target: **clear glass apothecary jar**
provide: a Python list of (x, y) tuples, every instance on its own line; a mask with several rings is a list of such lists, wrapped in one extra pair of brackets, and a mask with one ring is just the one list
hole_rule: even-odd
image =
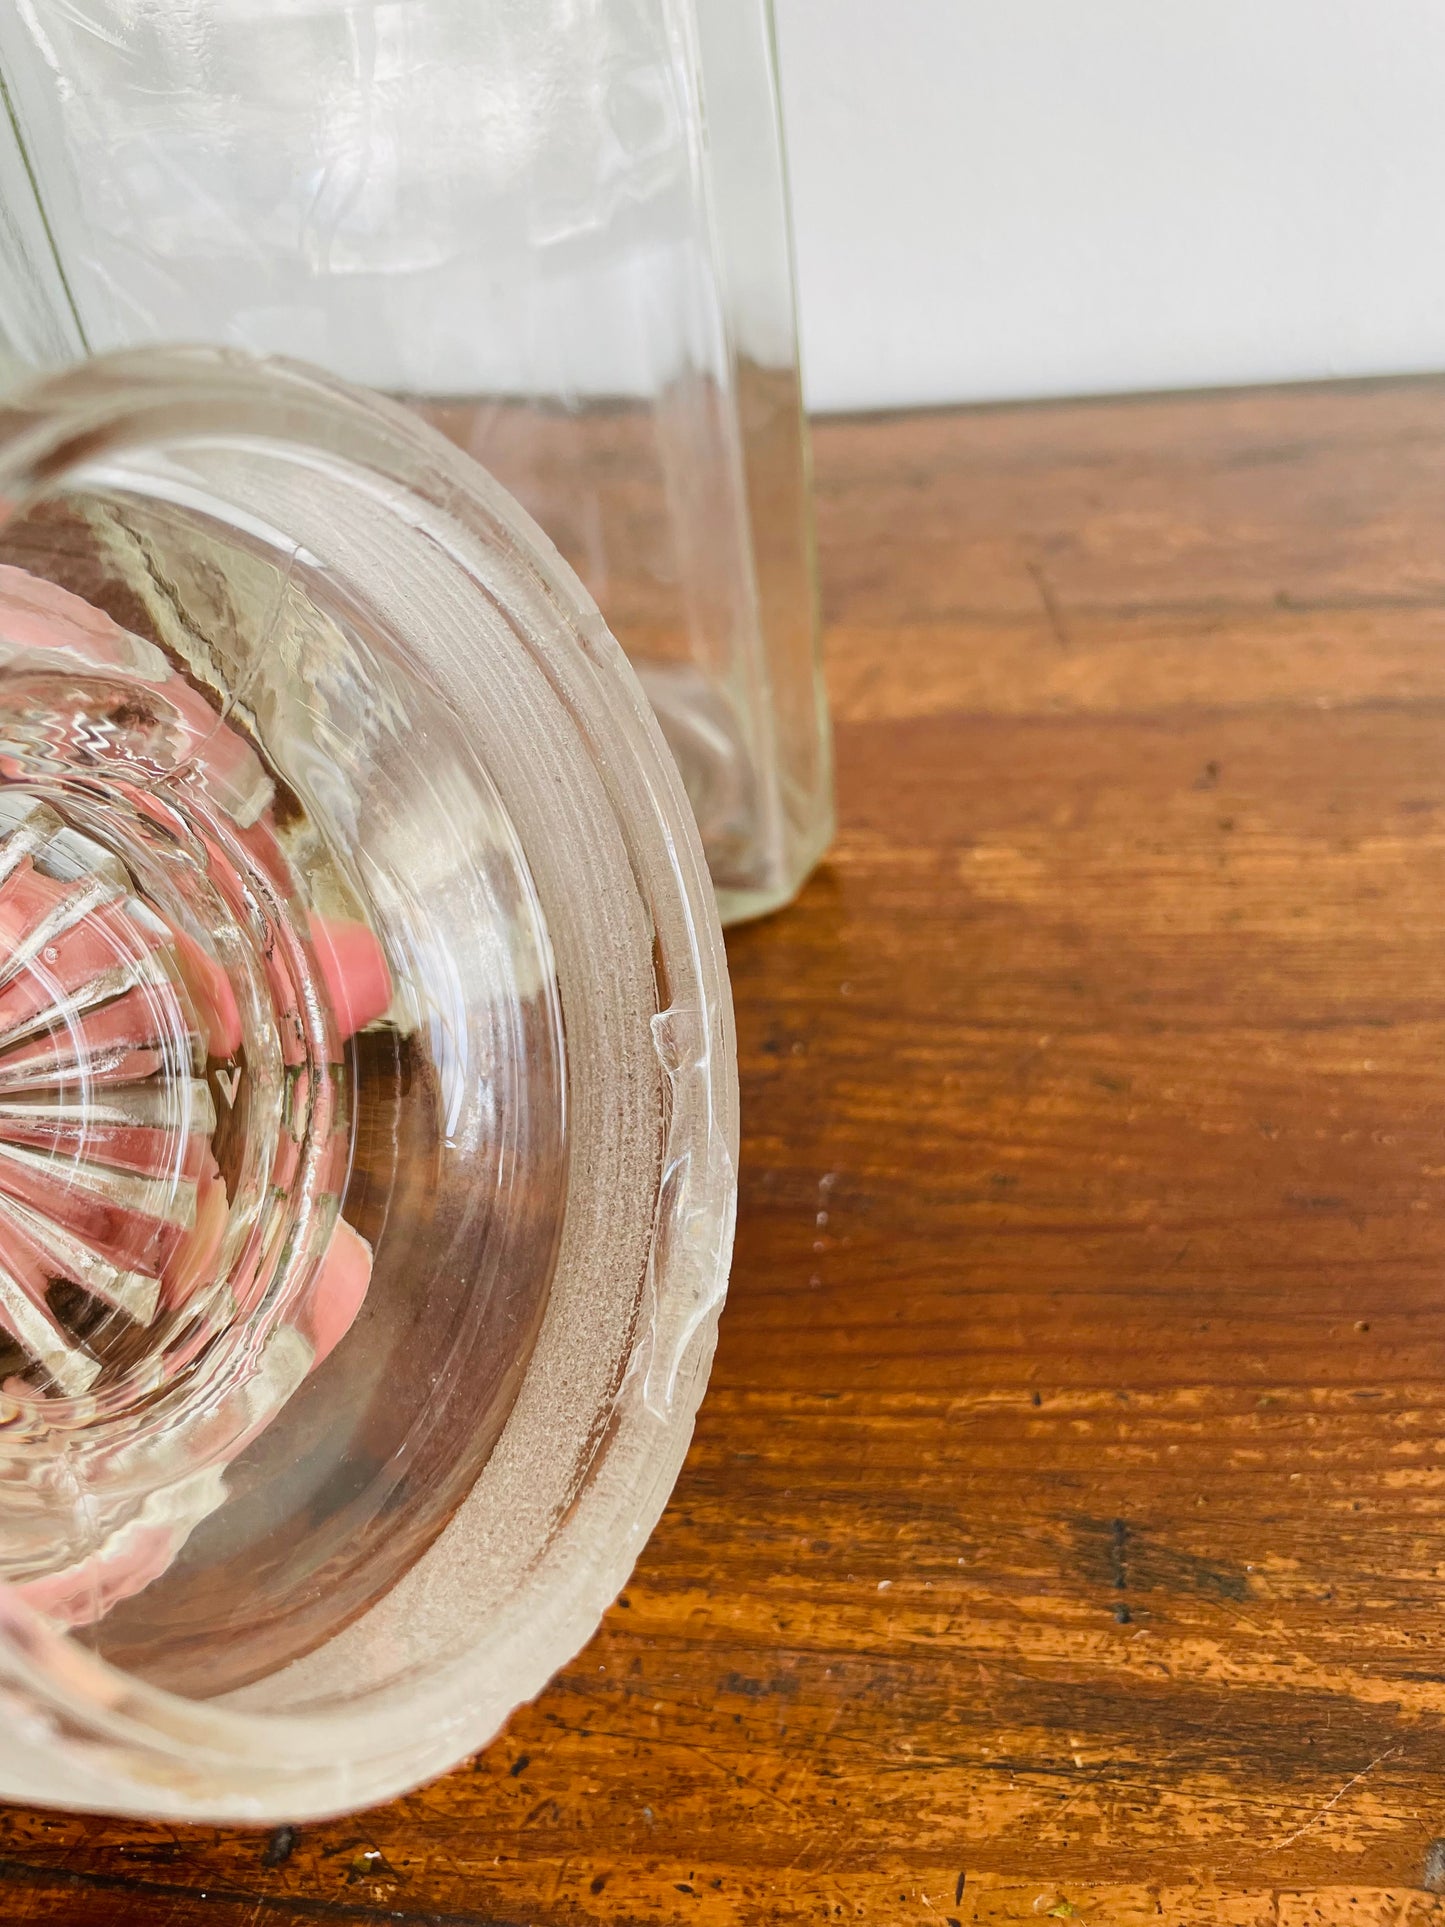
[(731, 1247), (737, 1119), (731, 1013), (716, 912), (685, 796), (636, 679), (575, 578), (516, 504), (415, 416), (308, 371), (218, 351), (145, 350), (84, 365), (0, 403), (0, 1798), (184, 1818), (291, 1821), (389, 1797), (473, 1751), (584, 1642), (627, 1574), (677, 1474), (708, 1368)]
[(831, 837), (831, 765), (819, 661), (806, 432), (801, 408), (787, 207), (768, 0), (165, 0), (32, 0), (0, 14), (0, 200), (0, 340), (31, 367), (148, 341), (208, 341), (299, 357), (412, 402), (493, 472), (533, 513), (586, 583), (638, 669), (685, 777), (726, 920), (774, 908), (794, 892)]

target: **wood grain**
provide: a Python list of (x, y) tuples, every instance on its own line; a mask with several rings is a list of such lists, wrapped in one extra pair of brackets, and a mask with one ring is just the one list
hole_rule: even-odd
[(0, 1817), (0, 1914), (7, 1923), (494, 1923), (1095, 1922), (1112, 1927), (1420, 1927), (1445, 1920), (1445, 728), (1445, 383), (1417, 382), (1019, 408), (822, 424), (816, 443), (842, 829), (832, 859), (790, 912), (732, 938), (746, 1121), (739, 1251), (715, 1374), (683, 1480), (629, 1588), (586, 1653), (475, 1763), (387, 1809), (292, 1835), (160, 1828), (13, 1810)]

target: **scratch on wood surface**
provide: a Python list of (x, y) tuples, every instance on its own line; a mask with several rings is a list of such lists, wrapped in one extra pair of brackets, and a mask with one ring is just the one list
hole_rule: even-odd
[(1385, 1761), (1404, 1752), (1404, 1745), (1396, 1745), (1380, 1753), (1362, 1769), (1348, 1780), (1302, 1825), (1287, 1835), (1267, 1845), (1262, 1851), (1272, 1852), (1281, 1850), (1293, 1844), (1322, 1821), (1329, 1812), (1356, 1786)]
[(1034, 561), (1025, 564), (1027, 572), (1034, 583), (1045, 612), (1053, 639), (1061, 651), (1068, 651), (1072, 647), (1071, 639), (1059, 605), (1043, 567)]
[(714, 1757), (712, 1753), (699, 1743), (670, 1738), (666, 1743), (669, 1747), (698, 1757), (727, 1783), (774, 1802), (796, 1819), (806, 1818), (806, 1810), (775, 1789)]

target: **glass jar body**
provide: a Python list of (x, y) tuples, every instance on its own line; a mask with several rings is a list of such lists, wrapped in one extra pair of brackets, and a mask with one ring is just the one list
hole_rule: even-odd
[(792, 894), (831, 836), (831, 767), (819, 659), (806, 430), (801, 409), (787, 208), (768, 0), (591, 0), (582, 8), (521, 0), (307, 0), (188, 0), (138, 16), (118, 0), (35, 0), (0, 24), (8, 125), (0, 127), (1, 260), (0, 337), (30, 366), (149, 341), (208, 341), (301, 357), (412, 403), (492, 471), (533, 513), (583, 579), (638, 669), (687, 781), (725, 919), (771, 908)]

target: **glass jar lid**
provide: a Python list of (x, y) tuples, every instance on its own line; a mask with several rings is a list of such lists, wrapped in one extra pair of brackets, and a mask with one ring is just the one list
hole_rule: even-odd
[(725, 966), (705, 868), (677, 776), (623, 656), (547, 540), (484, 474), (404, 411), (299, 368), (213, 351), (145, 351), (91, 363), (0, 406), (0, 1684), (14, 1714), (0, 1740), (0, 1792), (79, 1805), (197, 1817), (294, 1818), (385, 1797), (472, 1750), (583, 1641), (628, 1572), (677, 1472), (703, 1386), (727, 1272), (735, 1198), (736, 1084)]

